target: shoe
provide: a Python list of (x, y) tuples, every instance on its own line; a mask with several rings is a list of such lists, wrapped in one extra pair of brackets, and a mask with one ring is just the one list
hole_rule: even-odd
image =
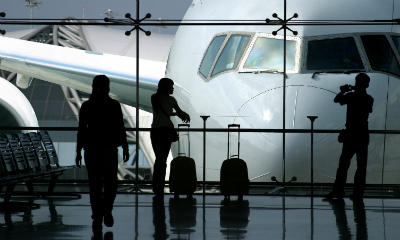
[(328, 194), (326, 195), (323, 195), (324, 198), (329, 199), (334, 199), (334, 198), (338, 199), (342, 199), (344, 196), (345, 195), (344, 192), (337, 192), (333, 191)]
[(114, 219), (112, 213), (110, 212), (106, 214), (104, 214), (104, 222), (105, 226), (110, 227), (112, 227), (114, 223)]
[(103, 217), (102, 216), (100, 217), (95, 218), (92, 216), (93, 221), (92, 222), (92, 228), (95, 230), (101, 230), (102, 228), (103, 221)]

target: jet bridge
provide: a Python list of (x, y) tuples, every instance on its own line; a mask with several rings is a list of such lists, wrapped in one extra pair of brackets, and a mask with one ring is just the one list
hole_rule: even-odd
[[(93, 44), (94, 40), (84, 34), (98, 33), (97, 29), (83, 29), (83, 26), (67, 25), (61, 24), (64, 22), (79, 22), (73, 18), (68, 17), (58, 20), (61, 25), (48, 26), (44, 26), (31, 30), (25, 30), (7, 33), (7, 37), (15, 38), (42, 43), (89, 51), (97, 50), (99, 43)], [(133, 131), (127, 131), (127, 137), (130, 148), (131, 159), (126, 164), (122, 162), (122, 152), (119, 153), (121, 161), (119, 165), (118, 174), (118, 179), (136, 179), (135, 172), (136, 162), (139, 162), (139, 179), (143, 180), (146, 175), (151, 175), (155, 158), (150, 142), (150, 137), (148, 133), (140, 133), (139, 145), (143, 159), (139, 161), (140, 156), (133, 156), (136, 151), (136, 133)], [(76, 144), (74, 138), (77, 134), (62, 132), (52, 139), (55, 141), (61, 162), (67, 162), (66, 165), (72, 165), (71, 159), (74, 159), (75, 145)], [(79, 110), (82, 103), (88, 99), (88, 94), (66, 86), (60, 86), (63, 100), (67, 104), (75, 119), (75, 124), (69, 125), (76, 127), (79, 117)], [(1, 70), (1, 76), (10, 82), (15, 80), (16, 85), (24, 92), (32, 92), (36, 90), (28, 90), (33, 82), (38, 80), (33, 79), (29, 76)], [(124, 116), (125, 126), (131, 128), (136, 128), (136, 112), (135, 108), (121, 103), (121, 108)], [(150, 127), (153, 114), (140, 110), (140, 114), (141, 118), (140, 123), (140, 127)], [(48, 91), (47, 101), (43, 101), (42, 104), (49, 104), (49, 99), (53, 99), (58, 97), (50, 95), (57, 95), (57, 91), (52, 91)], [(39, 121), (40, 126), (54, 126), (54, 121)], [(129, 55), (129, 46), (125, 46), (124, 55)], [(118, 54), (118, 50), (110, 49), (111, 53)], [(57, 84), (47, 83), (53, 87), (59, 88)], [(45, 111), (52, 111), (46, 105)], [(69, 143), (63, 144), (63, 139), (69, 141)], [(114, 31), (116, 30), (102, 27), (109, 31)]]

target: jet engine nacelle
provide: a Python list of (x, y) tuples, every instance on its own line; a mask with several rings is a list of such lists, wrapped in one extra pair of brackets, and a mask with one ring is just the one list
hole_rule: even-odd
[[(0, 77), (0, 126), (13, 126), (34, 127), (38, 127), (38, 123), (35, 112), (30, 103), (23, 93), (15, 86), (9, 82), (5, 79)], [(0, 134), (8, 133), (25, 132), (29, 131), (1, 130), (0, 128)]]

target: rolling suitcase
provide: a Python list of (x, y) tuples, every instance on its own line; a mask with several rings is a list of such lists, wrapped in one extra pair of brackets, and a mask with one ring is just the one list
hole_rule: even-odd
[[(196, 189), (197, 180), (196, 169), (195, 161), (190, 157), (190, 141), (189, 130), (186, 134), (182, 134), (179, 131), (180, 137), (178, 143), (178, 157), (174, 158), (171, 162), (170, 171), (169, 184), (170, 192), (174, 194), (175, 198), (179, 198), (179, 194), (186, 194), (188, 198), (192, 198), (192, 195)], [(190, 124), (179, 124), (177, 128), (184, 127), (190, 127)], [(187, 135), (187, 144), (184, 143), (184, 135)], [(187, 153), (183, 152), (186, 144)]]
[[(221, 167), (220, 174), (220, 188), (221, 192), (224, 196), (224, 200), (230, 200), (230, 195), (238, 195), (238, 199), (239, 201), (243, 200), (243, 195), (248, 194), (249, 192), (249, 182), (247, 164), (243, 160), (239, 158), (240, 142), (240, 132), (238, 132), (238, 144), (237, 155), (229, 155), (230, 143), (230, 132), (228, 132), (228, 159), (223, 162)], [(241, 125), (235, 124), (228, 125), (228, 129), (231, 129), (233, 127), (237, 127), (239, 130)]]

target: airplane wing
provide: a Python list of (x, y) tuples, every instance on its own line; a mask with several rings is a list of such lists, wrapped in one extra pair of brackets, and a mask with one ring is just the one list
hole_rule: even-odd
[[(93, 77), (100, 74), (104, 74), (108, 76), (110, 80), (110, 96), (115, 99), (127, 105), (136, 106), (136, 58), (115, 55), (75, 49), (45, 44), (4, 37), (0, 37), (0, 69), (15, 72), (19, 74), (20, 79), (28, 79), (32, 77), (40, 79), (61, 85), (74, 88), (84, 92), (91, 93), (91, 86)], [(150, 97), (157, 89), (158, 80), (163, 77), (165, 73), (166, 63), (152, 60), (140, 59), (139, 78), (139, 86), (140, 90), (139, 97), (140, 109), (151, 112), (151, 104)]]

